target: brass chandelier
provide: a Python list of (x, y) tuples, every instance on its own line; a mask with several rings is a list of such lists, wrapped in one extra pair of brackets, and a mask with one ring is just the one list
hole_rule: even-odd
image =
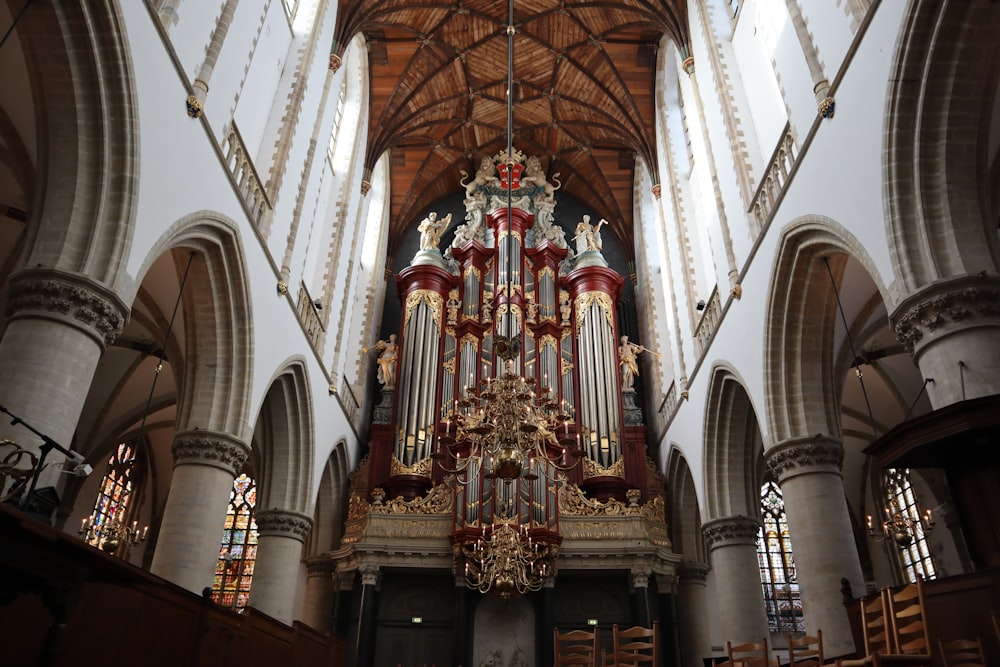
[(541, 541), (533, 541), (527, 528), (517, 528), (511, 523), (503, 522), (494, 525), (488, 536), (484, 527), (484, 536), (474, 541), (466, 541), (459, 546), (465, 562), (465, 578), (468, 586), (483, 593), (492, 593), (505, 600), (540, 589), (544, 582), (553, 572), (552, 562), (557, 550), (557, 546)]
[(922, 534), (928, 534), (934, 526), (930, 509), (926, 509), (920, 519), (915, 519), (899, 509), (895, 501), (891, 501), (889, 507), (884, 508), (886, 519), (881, 522), (881, 533), (877, 530), (870, 514), (866, 518), (869, 536), (878, 541), (892, 539), (900, 548), (906, 548), (911, 544), (918, 531)]

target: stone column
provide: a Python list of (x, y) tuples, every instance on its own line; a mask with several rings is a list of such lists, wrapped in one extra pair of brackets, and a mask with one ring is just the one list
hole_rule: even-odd
[(704, 524), (703, 531), (711, 553), (711, 562), (719, 597), (722, 637), (735, 643), (754, 641), (758, 642), (769, 635), (769, 631), (756, 552), (756, 540), (760, 526), (758, 520), (744, 516), (735, 516), (718, 519)]
[(200, 594), (205, 587), (211, 587), (216, 563), (219, 556), (226, 513), (234, 479), (251, 451), (248, 445), (227, 434), (196, 430), (176, 433), (173, 444), (174, 470), (150, 571), (186, 589)]
[(695, 562), (684, 562), (677, 566), (677, 596), (678, 616), (684, 619), (684, 623), (678, 625), (681, 662), (681, 667), (702, 667), (704, 658), (712, 654), (706, 581), (710, 567), (706, 564)]
[(648, 567), (639, 569), (633, 569), (630, 573), (633, 603), (633, 624), (648, 628), (652, 626), (648, 584), (651, 571)]
[(854, 642), (840, 592), (841, 578), (846, 578), (855, 590), (864, 590), (864, 581), (842, 479), (843, 447), (839, 440), (825, 437), (791, 440), (773, 447), (765, 454), (768, 466), (781, 489), (803, 605), (803, 612), (808, 631), (813, 635), (818, 628), (823, 631), (825, 652), (831, 655), (841, 655), (854, 651)]
[(258, 548), (252, 583), (249, 605), (285, 624), (291, 624), (296, 587), (300, 570), (299, 565), (302, 559), (302, 546), (312, 525), (312, 518), (290, 510), (270, 509), (255, 512), (255, 518), (258, 528)]
[(932, 408), (937, 409), (961, 401), (1000, 393), (1000, 278), (973, 275), (939, 281), (904, 299), (892, 313), (891, 318), (898, 338), (912, 354), (924, 378), (934, 380), (926, 386)]
[(305, 596), (302, 615), (303, 622), (313, 628), (321, 632), (330, 632), (335, 612), (334, 607), (336, 595), (334, 577), (335, 565), (327, 556), (313, 556), (306, 559), (307, 576)]
[(378, 611), (378, 596), (376, 588), (380, 573), (378, 565), (365, 563), (359, 566), (362, 583), (362, 590), (359, 614), (357, 638), (355, 647), (356, 667), (374, 667), (374, 658)]
[[(9, 282), (6, 310), (8, 319), (0, 346), (0, 404), (23, 421), (65, 448), (69, 448), (101, 355), (120, 332), (129, 310), (119, 296), (103, 285), (84, 276), (53, 269), (26, 269), (13, 274)], [(37, 454), (42, 443), (38, 437), (21, 425), (15, 425), (5, 416), (0, 422), (0, 439), (11, 439)], [(42, 472), (36, 487), (56, 486), (62, 481), (60, 473), (65, 454), (53, 450), (47, 458), (48, 468)]]

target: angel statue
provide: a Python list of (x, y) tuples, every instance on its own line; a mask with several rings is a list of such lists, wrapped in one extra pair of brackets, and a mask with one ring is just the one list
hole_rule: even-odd
[(452, 217), (451, 213), (447, 214), (444, 218), (439, 219), (437, 212), (430, 212), (427, 217), (422, 220), (418, 227), (420, 234), (420, 250), (438, 250), (441, 237), (451, 223)]
[[(377, 379), (385, 388), (393, 388), (395, 379), (396, 369), (396, 363), (398, 359), (398, 347), (396, 334), (391, 334), (387, 341), (380, 340), (371, 348), (380, 353), (377, 359), (378, 368), (377, 375)], [(363, 348), (363, 352), (367, 352), (369, 348)]]

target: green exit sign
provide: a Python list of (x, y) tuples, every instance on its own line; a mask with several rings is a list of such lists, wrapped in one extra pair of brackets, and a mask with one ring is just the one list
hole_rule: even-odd
[(598, 619), (594, 618), (591, 618), (587, 620), (588, 625), (591, 626), (596, 626), (600, 623), (598, 623)]

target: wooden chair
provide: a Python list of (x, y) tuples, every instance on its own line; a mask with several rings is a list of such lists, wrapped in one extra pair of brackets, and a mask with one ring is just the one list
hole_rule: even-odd
[(602, 653), (604, 667), (635, 667), (650, 666), (655, 667), (659, 666), (658, 637), (658, 622), (654, 621), (651, 628), (637, 626), (624, 630), (619, 630), (617, 624), (613, 625), (613, 641), (611, 653)]
[(818, 629), (815, 636), (808, 635), (795, 639), (791, 634), (787, 634), (787, 646), (789, 657), (789, 667), (813, 667), (825, 664), (823, 649), (822, 631)]
[(976, 640), (960, 639), (947, 642), (939, 640), (938, 643), (944, 667), (986, 667), (981, 640), (978, 636)]
[(931, 667), (930, 641), (925, 618), (925, 606), (922, 580), (896, 589), (884, 589), (878, 597), (872, 596), (862, 601), (862, 617), (866, 655), (860, 659), (838, 660), (837, 667), (877, 667), (903, 665), (914, 667)]
[(563, 633), (559, 632), (558, 628), (554, 628), (554, 641), (555, 667), (574, 666), (580, 666), (597, 667), (597, 660), (599, 641), (599, 629), (595, 627), (593, 632), (588, 632), (584, 630), (576, 630)]
[(765, 638), (759, 643), (751, 642), (747, 642), (735, 645), (727, 640), (727, 652), (728, 660), (722, 665), (731, 665), (734, 667), (772, 667), (772, 663), (769, 652), (767, 639)]
[(889, 590), (888, 595), (889, 613), (892, 624), (894, 653), (898, 654), (923, 656), (930, 660), (932, 645), (926, 620), (926, 606), (922, 579), (915, 583), (905, 586), (897, 591)]

